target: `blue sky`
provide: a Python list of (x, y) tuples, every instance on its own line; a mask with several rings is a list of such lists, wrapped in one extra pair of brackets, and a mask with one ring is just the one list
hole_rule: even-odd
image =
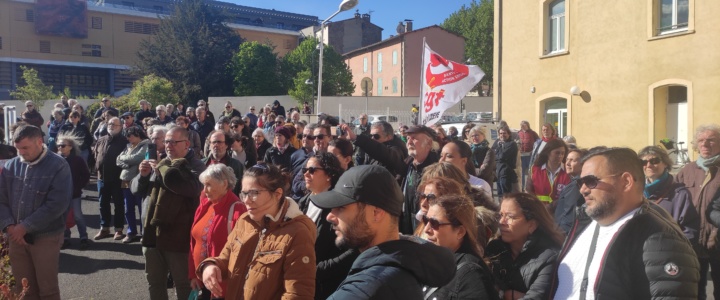
[[(341, 13), (332, 19), (336, 21), (351, 18), (357, 8), (361, 14), (372, 11), (371, 22), (383, 28), (383, 39), (396, 34), (396, 29), (398, 22), (407, 19), (413, 20), (413, 28), (416, 29), (442, 23), (450, 14), (460, 9), (463, 4), (469, 5), (472, 0), (442, 0), (438, 1), (422, 0), (359, 0), (359, 4), (352, 10)], [(220, 0), (226, 2), (253, 7), (264, 8), (316, 16), (322, 21), (337, 10), (341, 0)]]

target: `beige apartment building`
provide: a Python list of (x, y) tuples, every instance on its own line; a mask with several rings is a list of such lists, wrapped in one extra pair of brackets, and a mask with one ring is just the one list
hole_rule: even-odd
[(402, 33), (379, 42), (344, 54), (346, 63), (351, 70), (356, 89), (352, 96), (365, 96), (361, 83), (364, 78), (369, 78), (373, 84), (373, 88), (368, 91), (368, 96), (419, 96), (420, 90), (420, 82), (423, 46), (423, 39), (425, 39), (431, 49), (450, 60), (464, 63), (464, 51), (465, 41), (463, 37), (445, 30), (434, 24), (433, 26), (423, 28)]
[(669, 138), (677, 141), (692, 142), (694, 127), (707, 123), (720, 123), (720, 50), (720, 1), (681, 0), (593, 1), (536, 0), (532, 4), (524, 1), (495, 1), (495, 43), (494, 106), (498, 114), (513, 127), (519, 127), (520, 120), (528, 120), (536, 130), (547, 121), (558, 127), (561, 135), (574, 135), (580, 146), (589, 147), (597, 145), (628, 146), (637, 150), (647, 145), (657, 145), (660, 139)]
[[(168, 16), (173, 10), (173, 0), (106, 0), (102, 1), (90, 0), (59, 1), (55, 0), (0, 0), (0, 99), (9, 99), (9, 91), (15, 88), (21, 78), (20, 66), (26, 65), (36, 69), (45, 84), (52, 85), (58, 92), (68, 85), (74, 93), (89, 95), (100, 93), (112, 94), (130, 87), (135, 79), (125, 72), (133, 65), (141, 41), (151, 37), (158, 29), (160, 18)], [(208, 0), (212, 5), (226, 11), (232, 18), (232, 22), (228, 24), (246, 40), (273, 44), (278, 55), (283, 56), (297, 47), (300, 35), (298, 30), (318, 23), (317, 17), (278, 11), (261, 9)]]

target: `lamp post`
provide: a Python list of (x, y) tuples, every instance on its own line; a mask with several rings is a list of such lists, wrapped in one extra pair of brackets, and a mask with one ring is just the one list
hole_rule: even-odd
[(343, 0), (340, 4), (338, 10), (329, 17), (322, 22), (320, 30), (321, 31), (319, 45), (319, 61), (318, 84), (317, 103), (317, 107), (316, 114), (321, 112), (322, 82), (323, 66), (324, 42), (324, 25), (328, 22), (334, 17), (341, 12), (349, 10), (353, 8), (358, 4), (358, 0)]

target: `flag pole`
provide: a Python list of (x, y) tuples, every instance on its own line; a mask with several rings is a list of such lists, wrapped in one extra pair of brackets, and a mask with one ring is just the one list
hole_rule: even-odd
[(427, 46), (426, 41), (426, 37), (423, 37), (423, 42), (421, 55), (421, 62), (420, 75), (421, 75), (419, 87), (420, 91), (419, 92), (418, 118), (416, 125), (425, 125), (421, 122), (424, 118), (423, 97), (423, 92), (425, 81), (425, 74), (424, 70), (425, 64), (425, 53)]

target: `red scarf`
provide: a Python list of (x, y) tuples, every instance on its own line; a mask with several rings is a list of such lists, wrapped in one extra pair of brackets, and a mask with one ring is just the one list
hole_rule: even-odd
[(556, 136), (552, 135), (554, 136), (552, 136), (549, 138), (547, 138), (543, 136), (542, 139), (543, 141), (547, 143), (548, 142), (552, 140), (556, 139)]

